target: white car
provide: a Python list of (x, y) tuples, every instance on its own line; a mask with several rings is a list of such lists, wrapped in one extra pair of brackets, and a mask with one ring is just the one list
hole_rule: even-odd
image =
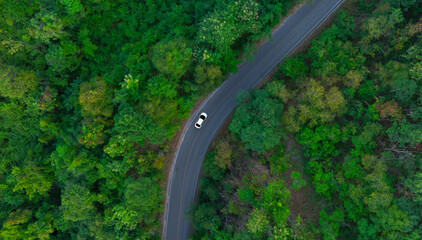
[(207, 116), (208, 115), (204, 112), (202, 112), (199, 117), (198, 121), (195, 123), (195, 127), (198, 129), (200, 129), (202, 125), (202, 123), (206, 120)]

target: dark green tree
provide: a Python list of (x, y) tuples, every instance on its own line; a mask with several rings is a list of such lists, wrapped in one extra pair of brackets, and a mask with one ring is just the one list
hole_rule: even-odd
[(306, 76), (307, 74), (308, 69), (305, 63), (301, 57), (297, 56), (293, 58), (289, 57), (286, 58), (281, 66), (281, 70), (283, 73), (285, 75), (292, 78), (293, 79), (295, 79)]
[(263, 90), (256, 90), (246, 93), (240, 94), (238, 100), (239, 105), (234, 114), (234, 118), (229, 127), (230, 130), (240, 136), (242, 142), (246, 143), (247, 148), (262, 153), (276, 145), (280, 142), (282, 132), (280, 131), (281, 117), (283, 106), (278, 100), (271, 98), (267, 91)]

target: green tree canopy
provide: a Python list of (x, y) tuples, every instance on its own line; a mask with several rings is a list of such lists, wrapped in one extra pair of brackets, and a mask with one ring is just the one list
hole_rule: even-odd
[(92, 217), (95, 211), (95, 207), (93, 204), (96, 196), (92, 194), (89, 189), (77, 183), (71, 183), (67, 184), (62, 195), (61, 203), (61, 207), (60, 207), (63, 212), (63, 216), (64, 220), (71, 221), (80, 221), (88, 219)]
[(4, 97), (19, 98), (23, 97), (25, 93), (32, 91), (37, 87), (39, 83), (34, 71), (30, 71), (21, 69), (17, 69), (16, 67), (10, 66), (6, 66), (0, 65), (0, 95)]
[(240, 94), (238, 100), (239, 106), (235, 111), (233, 120), (229, 127), (231, 131), (239, 135), (241, 139), (249, 149), (262, 153), (276, 145), (280, 142), (281, 136), (280, 128), (283, 105), (277, 100), (272, 98), (266, 90), (256, 90), (249, 92)]
[(164, 40), (158, 43), (154, 46), (151, 59), (155, 67), (161, 72), (171, 77), (176, 80), (180, 79), (185, 73), (189, 68), (192, 63), (193, 59), (193, 54), (192, 50), (188, 45), (187, 41), (183, 39), (177, 39), (168, 41)]

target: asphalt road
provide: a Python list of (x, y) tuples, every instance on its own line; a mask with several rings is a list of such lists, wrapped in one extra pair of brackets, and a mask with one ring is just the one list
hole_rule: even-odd
[[(163, 236), (164, 240), (185, 240), (189, 238), (192, 226), (187, 220), (185, 213), (189, 210), (190, 205), (194, 202), (195, 194), (203, 160), (210, 146), (219, 130), (236, 106), (235, 100), (239, 92), (255, 87), (275, 68), (280, 61), (292, 51), (311, 33), (332, 13), (339, 7), (343, 0), (315, 0), (314, 3), (305, 5), (287, 19), (272, 35), (272, 40), (266, 41), (255, 54), (254, 62), (246, 62), (240, 65), (237, 73), (233, 74), (217, 89), (213, 92), (195, 113), (188, 125), (182, 141), (178, 150), (171, 172), (170, 180), (167, 191), (167, 204), (165, 212), (165, 219)], [(197, 129), (193, 126), (201, 112), (206, 112), (208, 116), (201, 129)]]

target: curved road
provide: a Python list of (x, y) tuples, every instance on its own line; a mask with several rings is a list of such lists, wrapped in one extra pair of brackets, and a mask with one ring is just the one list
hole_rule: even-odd
[[(191, 225), (187, 220), (185, 213), (189, 210), (190, 205), (194, 202), (195, 194), (203, 160), (207, 151), (219, 130), (236, 106), (235, 100), (239, 92), (255, 87), (276, 67), (279, 62), (293, 50), (329, 16), (335, 11), (344, 0), (316, 0), (311, 4), (305, 5), (287, 19), (272, 35), (272, 41), (266, 41), (258, 50), (252, 63), (246, 62), (239, 66), (237, 73), (233, 74), (218, 88), (214, 91), (194, 114), (186, 129), (172, 168), (167, 191), (167, 204), (165, 212), (165, 219), (163, 236), (164, 240), (185, 240), (190, 237)], [(206, 112), (208, 116), (201, 129), (196, 129), (193, 125), (196, 121), (200, 112)]]

